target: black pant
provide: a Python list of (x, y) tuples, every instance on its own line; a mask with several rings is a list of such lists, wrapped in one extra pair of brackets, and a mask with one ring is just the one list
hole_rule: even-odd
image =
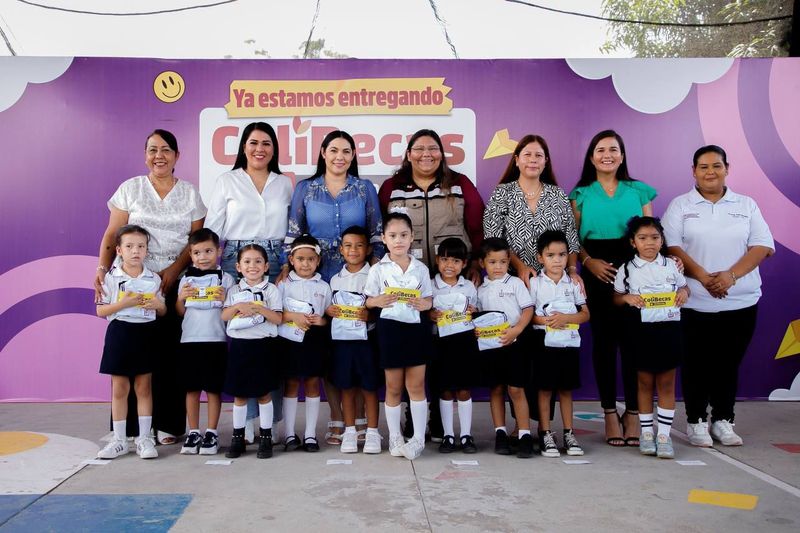
[[(587, 304), (590, 310), (590, 321), (592, 337), (592, 358), (594, 371), (602, 408), (615, 410), (617, 397), (617, 351), (620, 354), (623, 387), (626, 411), (638, 411), (637, 387), (638, 381), (634, 356), (625, 346), (623, 331), (624, 326), (620, 308), (613, 303), (613, 285), (599, 280), (585, 268), (581, 272), (587, 294)], [(587, 239), (583, 244), (586, 251), (592, 258), (602, 259), (618, 268), (633, 255), (631, 245), (624, 239), (615, 239), (603, 240)]]
[(682, 310), (682, 319), (686, 349), (685, 359), (681, 369), (682, 387), (688, 423), (707, 420), (707, 406), (711, 405), (711, 421), (726, 420), (733, 422), (734, 418), (734, 407), (738, 383), (738, 370), (755, 330), (757, 311), (757, 305), (741, 309), (714, 313), (700, 312), (689, 309)]

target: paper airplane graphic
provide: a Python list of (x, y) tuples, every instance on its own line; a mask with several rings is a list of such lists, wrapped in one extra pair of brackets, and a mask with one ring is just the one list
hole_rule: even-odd
[(512, 154), (518, 142), (509, 138), (509, 129), (504, 129), (496, 132), (493, 137), (482, 159), (487, 159)]
[(786, 333), (774, 359), (778, 359), (795, 355), (800, 354), (800, 318), (791, 322), (788, 327)]

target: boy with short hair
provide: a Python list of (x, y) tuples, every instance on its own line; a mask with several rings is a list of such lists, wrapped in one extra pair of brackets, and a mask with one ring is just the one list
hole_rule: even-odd
[[(186, 391), (186, 407), (189, 426), (189, 432), (180, 453), (187, 454), (214, 455), (219, 451), (217, 428), (221, 409), (221, 393), (225, 379), (227, 350), (227, 341), (224, 322), (221, 317), (222, 306), (228, 289), (235, 284), (234, 278), (220, 269), (219, 262), (221, 252), (218, 234), (207, 228), (202, 228), (190, 234), (188, 242), (192, 264), (179, 284), (176, 310), (183, 318), (180, 355), (183, 365), (183, 376)], [(204, 389), (207, 393), (208, 425), (204, 435), (200, 434), (199, 423), (200, 394)]]

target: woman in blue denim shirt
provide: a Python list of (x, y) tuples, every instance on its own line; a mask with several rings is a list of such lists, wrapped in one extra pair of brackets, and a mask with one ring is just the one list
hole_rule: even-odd
[[(343, 268), (344, 261), (339, 251), (342, 232), (349, 227), (356, 225), (366, 228), (373, 251), (373, 258), (383, 257), (384, 246), (381, 240), (381, 213), (376, 189), (371, 181), (359, 178), (354, 139), (347, 133), (339, 130), (330, 133), (323, 139), (314, 176), (298, 183), (293, 195), (289, 216), (289, 226), (285, 241), (284, 257), (288, 257), (288, 251), (294, 239), (304, 234), (310, 234), (319, 241), (321, 250), (321, 264), (318, 270), (324, 281), (330, 282), (331, 278)], [(325, 390), (331, 413), (326, 442), (332, 445), (339, 445), (344, 428), (340, 392), (325, 378)], [(279, 281), (288, 274), (288, 265), (284, 265)]]

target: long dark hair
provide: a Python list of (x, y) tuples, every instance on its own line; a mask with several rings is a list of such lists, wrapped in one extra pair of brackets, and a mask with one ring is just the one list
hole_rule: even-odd
[(441, 188), (446, 195), (458, 179), (458, 174), (450, 169), (446, 160), (443, 144), (440, 137), (434, 130), (428, 129), (421, 129), (414, 133), (409, 140), (400, 167), (392, 177), (407, 183), (412, 181), (413, 170), (408, 155), (416, 141), (422, 137), (431, 137), (437, 144), (442, 155), (439, 167), (436, 172), (436, 179), (441, 181)]
[(544, 138), (538, 135), (532, 134), (527, 134), (519, 141), (505, 170), (501, 176), (499, 183), (501, 184), (516, 181), (520, 178), (520, 172), (516, 162), (519, 155), (526, 146), (534, 142), (540, 144), (544, 152), (546, 160), (545, 165), (539, 178), (542, 183), (557, 185), (556, 178), (553, 169), (548, 146)]
[(609, 129), (600, 132), (594, 136), (590, 142), (585, 155), (580, 179), (574, 188), (589, 186), (597, 180), (597, 171), (592, 162), (592, 158), (594, 150), (599, 142), (604, 139), (613, 137), (618, 142), (623, 159), (617, 171), (616, 176), (617, 180), (622, 181), (635, 181), (630, 175), (628, 170), (625, 146), (622, 138), (618, 133), (613, 130)]
[(339, 130), (335, 130), (325, 136), (321, 144), (320, 152), (318, 156), (317, 167), (314, 177), (324, 176), (327, 170), (324, 156), (322, 154), (333, 140), (340, 138), (345, 139), (349, 144), (353, 152), (353, 158), (347, 172), (354, 177), (359, 177), (356, 149), (355, 143), (351, 135), (344, 131)]
[(242, 132), (238, 147), (236, 159), (232, 171), (241, 168), (247, 170), (247, 161), (244, 148), (246, 143), (253, 131), (261, 131), (265, 133), (270, 137), (273, 147), (273, 155), (267, 166), (268, 172), (273, 172), (277, 174), (281, 174), (279, 166), (279, 146), (277, 137), (273, 128), (268, 124), (264, 122), (254, 122), (247, 125)]

